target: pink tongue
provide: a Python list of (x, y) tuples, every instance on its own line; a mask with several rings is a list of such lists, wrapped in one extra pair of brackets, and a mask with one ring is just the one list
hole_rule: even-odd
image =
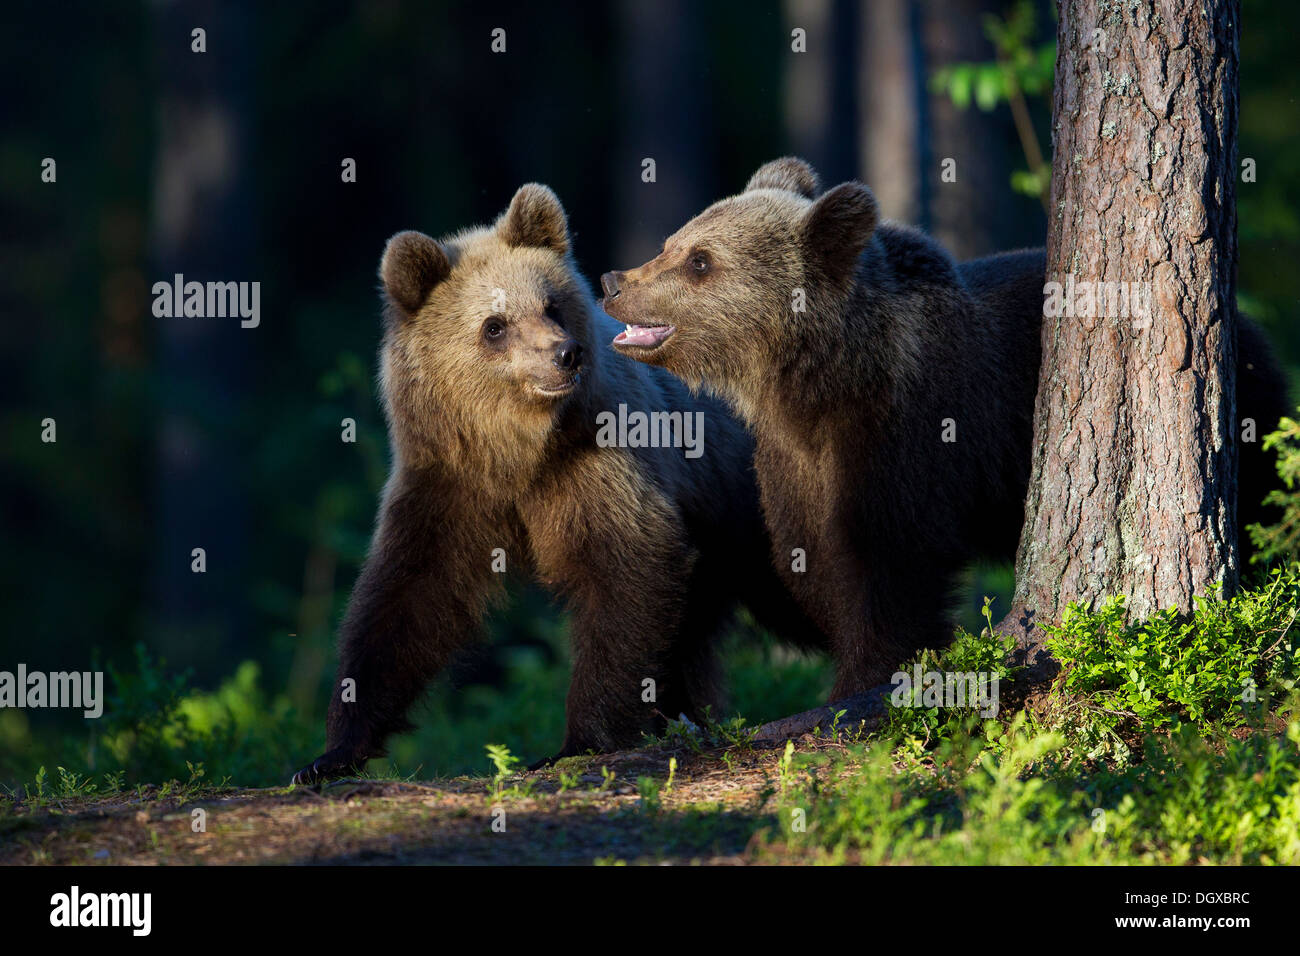
[(614, 339), (621, 344), (629, 344), (641, 346), (653, 346), (658, 344), (666, 338), (672, 327), (668, 326), (651, 327), (630, 325)]

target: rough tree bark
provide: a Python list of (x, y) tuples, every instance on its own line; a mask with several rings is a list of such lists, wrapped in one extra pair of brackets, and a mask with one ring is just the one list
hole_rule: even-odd
[(1029, 638), (1036, 623), (1057, 620), (1071, 601), (1091, 606), (1109, 594), (1128, 594), (1131, 614), (1144, 615), (1160, 607), (1190, 608), (1193, 595), (1231, 589), (1236, 583), (1235, 524), (1235, 284), (1236, 246), (1235, 167), (1238, 102), (1239, 3), (1235, 0), (1160, 0), (1121, 4), (1100, 0), (1061, 0), (1054, 99), (1054, 154), (1047, 255), (1047, 282), (1115, 283), (1094, 291), (1149, 290), (1149, 319), (1118, 316), (1115, 302), (1099, 316), (1044, 316), (1031, 483), (1016, 564), (1016, 590), (1008, 625)]
[[(1027, 666), (1001, 704), (1015, 708), (1047, 687), (1056, 669), (1039, 644), (1038, 621), (1057, 621), (1071, 600), (1090, 606), (1109, 594), (1126, 593), (1132, 613), (1142, 615), (1158, 607), (1190, 607), (1193, 596), (1235, 585), (1235, 362), (1236, 160), (1239, 4), (1234, 0), (1061, 0), (1054, 99), (1054, 153), (1047, 258), (1048, 282), (1137, 283), (1150, 291), (1149, 317), (1045, 316), (1031, 483), (1017, 561), (1014, 606), (999, 628), (1018, 633)], [(841, 726), (879, 723), (890, 687), (886, 686), (763, 726), (757, 739), (775, 742), (828, 724), (839, 710)]]

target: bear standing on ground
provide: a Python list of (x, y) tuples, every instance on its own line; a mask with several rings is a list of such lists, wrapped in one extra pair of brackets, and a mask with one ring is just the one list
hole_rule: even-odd
[[(613, 340), (616, 350), (724, 396), (757, 434), (755, 465), (777, 566), (812, 617), (829, 633), (838, 671), (834, 699), (880, 684), (918, 648), (944, 646), (953, 632), (948, 613), (958, 572), (975, 557), (1012, 558), (1021, 528), (1031, 459), (1032, 421), (1040, 360), (1045, 264), (1043, 250), (1008, 253), (957, 265), (937, 243), (916, 230), (879, 220), (874, 195), (861, 183), (844, 183), (822, 194), (814, 171), (803, 161), (787, 157), (759, 168), (742, 194), (716, 203), (667, 239), (661, 256), (636, 269), (604, 275), (605, 311), (629, 326)], [(1286, 411), (1283, 381), (1258, 332), (1243, 320), (1238, 375), (1239, 418), (1253, 417), (1265, 431)], [(1269, 480), (1269, 465), (1258, 445), (1242, 450), (1242, 527), (1251, 520)]]
[[(406, 715), (429, 681), (477, 636), (490, 599), (502, 591), (503, 565), (526, 569), (568, 601), (572, 611), (573, 667), (562, 756), (634, 744), (658, 715), (702, 718), (704, 707), (717, 704), (717, 669), (711, 644), (740, 600), (772, 631), (824, 645), (773, 572), (751, 467), (753, 442), (720, 402), (695, 399), (671, 376), (620, 357), (607, 347), (618, 325), (600, 312), (571, 258), (565, 212), (548, 187), (522, 186), (494, 227), (468, 230), (441, 242), (411, 231), (392, 237), (379, 266), (386, 308), (380, 377), (394, 460), (367, 558), (341, 627), (338, 677), (327, 715), (327, 752), (294, 777), (301, 784), (351, 772), (383, 751), (388, 736), (412, 727)], [(599, 435), (621, 408), (636, 412), (693, 416), (695, 447), (616, 446)]]

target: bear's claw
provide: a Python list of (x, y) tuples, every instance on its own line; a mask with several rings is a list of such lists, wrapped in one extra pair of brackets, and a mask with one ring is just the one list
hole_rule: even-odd
[(328, 780), (356, 773), (359, 766), (364, 763), (364, 759), (357, 759), (354, 755), (345, 753), (339, 750), (331, 750), (296, 772), (291, 781), (294, 786), (315, 786)]

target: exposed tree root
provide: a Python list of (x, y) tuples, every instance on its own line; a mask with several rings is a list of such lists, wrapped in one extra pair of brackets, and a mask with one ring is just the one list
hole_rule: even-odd
[[(816, 731), (828, 735), (834, 723), (839, 729), (874, 730), (884, 721), (890, 707), (889, 698), (894, 688), (893, 684), (882, 684), (862, 693), (835, 701), (823, 706), (772, 721), (760, 727), (755, 738), (755, 743), (778, 743)], [(1013, 665), (1022, 669), (1000, 689), (1000, 706), (1002, 710), (1034, 707), (1050, 689), (1060, 671), (1059, 664), (1050, 656), (1031, 622), (1033, 614), (1016, 608), (997, 625), (998, 633), (1015, 635), (1018, 644), (1010, 659)], [(835, 715), (842, 711), (841, 715), (836, 722)]]

